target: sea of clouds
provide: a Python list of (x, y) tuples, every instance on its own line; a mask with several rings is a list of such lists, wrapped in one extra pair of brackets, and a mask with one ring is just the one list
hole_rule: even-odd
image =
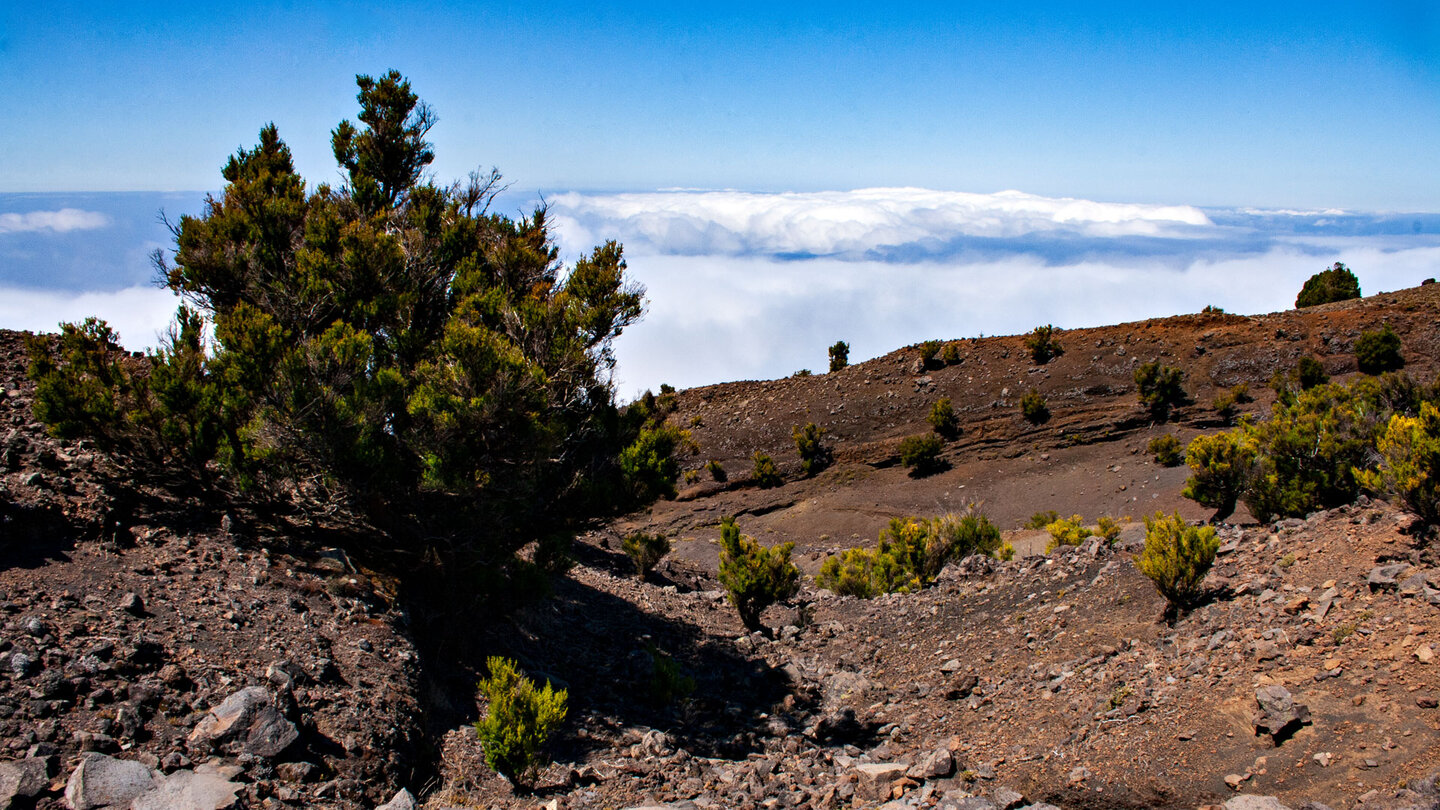
[[(803, 368), (824, 371), (828, 345), (845, 339), (855, 362), (922, 340), (1024, 332), (1043, 322), (1069, 329), (1194, 311), (1211, 304), (1242, 315), (1289, 308), (1305, 278), (1339, 260), (1355, 270), (1366, 294), (1412, 286), (1440, 272), (1440, 213), (1381, 214), (1332, 210), (1222, 209), (1046, 197), (1014, 191), (985, 194), (905, 188), (825, 192), (781, 193), (683, 189), (638, 193), (564, 193), (549, 198), (549, 217), (563, 255), (570, 262), (609, 238), (625, 244), (630, 276), (648, 288), (648, 314), (618, 341), (616, 384), (624, 399), (665, 382), (684, 387), (728, 380), (782, 377)], [(133, 348), (152, 345), (178, 301), (152, 285), (149, 253), (172, 242), (158, 212), (171, 219), (199, 210), (204, 194), (0, 195), (0, 328), (53, 330), (59, 321), (104, 316)], [(521, 212), (519, 197), (501, 201)]]

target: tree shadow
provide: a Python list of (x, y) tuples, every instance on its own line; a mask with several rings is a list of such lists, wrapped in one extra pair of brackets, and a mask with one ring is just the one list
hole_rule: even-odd
[(0, 569), (18, 568), (35, 569), (52, 562), (68, 561), (79, 536), (86, 533), (89, 527), (75, 522), (58, 509), (46, 507), (31, 507), (0, 500)]

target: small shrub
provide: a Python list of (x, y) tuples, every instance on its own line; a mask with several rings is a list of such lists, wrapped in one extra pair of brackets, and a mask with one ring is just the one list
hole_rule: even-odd
[(1138, 366), (1133, 374), (1140, 402), (1147, 407), (1156, 420), (1163, 421), (1167, 418), (1171, 408), (1183, 404), (1188, 400), (1183, 387), (1184, 372), (1180, 369), (1163, 365), (1158, 360)]
[(1184, 454), (1181, 442), (1171, 433), (1151, 439), (1146, 448), (1153, 456), (1156, 463), (1166, 467), (1178, 466), (1184, 459)]
[(1301, 308), (1362, 297), (1357, 277), (1341, 263), (1337, 262), (1330, 268), (1312, 276), (1306, 281), (1297, 297), (1295, 307)]
[(1061, 331), (1049, 324), (1035, 327), (1026, 337), (1025, 344), (1030, 353), (1032, 360), (1039, 365), (1044, 365), (1052, 359), (1062, 355), (1065, 351), (1056, 338), (1057, 334)]
[(942, 397), (934, 403), (928, 415), (927, 420), (936, 433), (947, 439), (954, 439), (959, 433), (959, 423), (954, 411), (952, 400), (948, 397)]
[(1162, 512), (1146, 519), (1146, 541), (1144, 551), (1136, 560), (1137, 567), (1152, 580), (1160, 594), (1166, 599), (1171, 611), (1187, 608), (1197, 603), (1202, 594), (1201, 586), (1219, 548), (1219, 542), (1214, 528), (1189, 526), (1178, 514), (1167, 516)]
[(1003, 550), (999, 529), (972, 505), (961, 515), (950, 514), (928, 520), (914, 517), (893, 519), (880, 535), (877, 547), (870, 549), (852, 549), (826, 559), (816, 580), (816, 585), (842, 594), (866, 598), (885, 593), (906, 593), (915, 591), (931, 583), (947, 563), (974, 554), (996, 555)]
[(694, 447), (690, 432), (666, 423), (642, 428), (634, 442), (620, 452), (618, 459), (623, 477), (633, 499), (641, 503), (661, 498), (673, 498), (676, 494), (675, 482), (680, 473), (680, 462), (674, 457), (678, 450)]
[(1223, 392), (1216, 396), (1212, 404), (1217, 414), (1227, 425), (1233, 421), (1237, 411), (1237, 400), (1233, 390)]
[(810, 477), (821, 471), (831, 463), (832, 457), (831, 451), (821, 442), (826, 431), (813, 423), (808, 423), (802, 427), (798, 426), (792, 427), (792, 436), (801, 460), (801, 468), (806, 477)]
[(1330, 379), (1323, 365), (1313, 357), (1306, 356), (1300, 358), (1295, 369), (1295, 377), (1301, 390), (1306, 390), (1329, 383)]
[(954, 365), (960, 362), (959, 344), (953, 341), (945, 344), (941, 351), (940, 360), (946, 365)]
[(1366, 489), (1395, 499), (1430, 526), (1440, 524), (1440, 411), (1432, 403), (1424, 402), (1418, 418), (1394, 414), (1377, 443), (1377, 450), (1383, 460), (1382, 467), (1373, 471), (1359, 471), (1359, 480)]
[(652, 663), (648, 689), (650, 701), (654, 706), (663, 707), (677, 701), (686, 699), (694, 692), (696, 685), (694, 679), (685, 674), (677, 662), (668, 654), (648, 642), (645, 649)]
[(1245, 436), (1244, 431), (1233, 431), (1212, 436), (1200, 436), (1191, 441), (1186, 451), (1186, 461), (1192, 473), (1185, 483), (1182, 495), (1216, 511), (1213, 521), (1223, 520), (1231, 515), (1245, 487), (1250, 468), (1256, 457), (1256, 447)]
[(710, 459), (705, 463), (704, 468), (711, 476), (714, 481), (723, 483), (729, 479), (723, 466), (718, 460)]
[(791, 375), (792, 377), (797, 378), (807, 378), (812, 376), (812, 372), (808, 369), (800, 369)]
[(1078, 546), (1094, 533), (1084, 525), (1082, 516), (1077, 514), (1068, 519), (1058, 519), (1045, 527), (1052, 537), (1047, 545), (1046, 554), (1061, 546)]
[(1105, 539), (1109, 545), (1113, 545), (1118, 540), (1122, 530), (1120, 522), (1115, 519), (1108, 516), (1101, 516), (1097, 521), (1097, 534)]
[(652, 534), (644, 532), (635, 532), (622, 539), (622, 549), (635, 565), (638, 578), (644, 579), (672, 548), (672, 542), (667, 536), (661, 533)]
[(700, 470), (686, 470), (681, 476), (686, 484), (694, 484), (699, 480), (700, 474)]
[(1021, 396), (1020, 406), (1023, 417), (1032, 424), (1038, 425), (1048, 421), (1051, 415), (1045, 399), (1038, 391), (1032, 389), (1027, 391)]
[(849, 345), (843, 341), (838, 341), (828, 349), (829, 359), (829, 371), (834, 372), (838, 371), (848, 366)]
[(1013, 560), (1015, 554), (1015, 550), (1012, 544), (1007, 541), (1002, 543), (994, 554), (995, 558), (1004, 561), (1008, 561)]
[(488, 699), (487, 715), (475, 724), (487, 765), (518, 784), (527, 784), (543, 763), (542, 750), (551, 735), (567, 715), (567, 691), (555, 691), (548, 682), (542, 689), (537, 689), (532, 681), (520, 674), (515, 661), (494, 655), (487, 659), (488, 677), (479, 683), (479, 689)]
[(1023, 524), (1022, 528), (1035, 530), (1044, 529), (1059, 519), (1059, 514), (1054, 510), (1048, 510), (1035, 513)]
[(907, 436), (900, 442), (899, 451), (902, 464), (916, 474), (923, 475), (934, 471), (939, 468), (939, 455), (944, 446), (941, 439), (932, 433)]
[(783, 481), (771, 457), (760, 451), (755, 451), (752, 457), (753, 464), (752, 471), (752, 478), (756, 484), (762, 488), (773, 488), (781, 485)]
[(791, 598), (798, 592), (799, 570), (789, 561), (794, 544), (788, 542), (772, 548), (766, 548), (748, 536), (741, 535), (738, 526), (732, 517), (722, 520), (719, 578), (746, 629), (752, 631), (761, 630), (760, 617), (764, 610), (775, 602)]
[(1202, 309), (1202, 314), (1224, 314), (1225, 310), (1219, 306), (1213, 305), (1207, 305)]
[(1405, 362), (1401, 353), (1401, 340), (1388, 324), (1384, 324), (1381, 330), (1364, 332), (1356, 341), (1354, 348), (1359, 370), (1367, 374), (1376, 375), (1402, 368)]
[(935, 340), (926, 340), (919, 344), (919, 352), (922, 363), (927, 366), (931, 365), (940, 351), (942, 345), (941, 341)]

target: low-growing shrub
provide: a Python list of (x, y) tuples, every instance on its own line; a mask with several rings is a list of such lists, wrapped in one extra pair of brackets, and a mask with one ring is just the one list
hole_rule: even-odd
[(937, 434), (948, 439), (954, 439), (959, 433), (959, 423), (955, 413), (951, 399), (943, 396), (934, 403), (926, 419)]
[(1405, 362), (1401, 353), (1401, 340), (1388, 324), (1384, 324), (1381, 330), (1364, 332), (1355, 342), (1354, 350), (1359, 370), (1366, 374), (1375, 375), (1402, 368)]
[(672, 548), (672, 541), (662, 533), (635, 532), (622, 539), (622, 549), (635, 565), (638, 578), (644, 579)]
[(832, 457), (830, 449), (823, 444), (822, 440), (826, 431), (813, 423), (792, 427), (792, 436), (801, 460), (801, 467), (805, 476), (810, 477), (821, 471), (831, 463)]
[(930, 366), (939, 353), (942, 345), (941, 341), (935, 340), (926, 340), (918, 345), (921, 362), (926, 366)]
[(1178, 514), (1167, 516), (1162, 512), (1146, 519), (1146, 540), (1144, 550), (1136, 560), (1138, 569), (1152, 580), (1160, 594), (1166, 599), (1171, 612), (1188, 608), (1196, 604), (1203, 594), (1202, 584), (1219, 548), (1219, 542), (1214, 528), (1189, 526)]
[(642, 428), (634, 442), (622, 450), (618, 459), (622, 474), (631, 496), (636, 502), (643, 503), (659, 498), (673, 498), (676, 494), (675, 482), (680, 474), (680, 463), (675, 456), (678, 451), (694, 447), (690, 432), (662, 422), (653, 426)]
[(745, 628), (750, 631), (761, 630), (760, 617), (765, 609), (776, 602), (788, 599), (798, 593), (799, 571), (790, 559), (795, 544), (789, 542), (767, 549), (752, 538), (742, 535), (733, 517), (728, 517), (722, 520), (719, 579)]
[(1034, 530), (1044, 529), (1059, 519), (1059, 514), (1054, 510), (1047, 510), (1034, 513), (1021, 527)]
[(835, 372), (847, 367), (848, 363), (849, 347), (848, 343), (842, 341), (838, 341), (828, 349), (829, 359), (829, 372)]
[(1076, 514), (1068, 519), (1060, 518), (1045, 527), (1051, 536), (1046, 548), (1047, 554), (1060, 546), (1078, 546), (1094, 533), (1085, 525), (1081, 515)]
[(755, 451), (752, 457), (753, 464), (752, 469), (752, 478), (756, 484), (762, 488), (773, 488), (781, 485), (783, 481), (771, 457), (760, 451)]
[(1252, 401), (1247, 384), (1241, 383), (1217, 395), (1213, 403), (1214, 408), (1219, 416), (1227, 423), (1232, 422), (1237, 412), (1237, 405)]
[(1038, 425), (1048, 421), (1051, 415), (1045, 399), (1038, 391), (1032, 389), (1027, 391), (1021, 396), (1020, 406), (1023, 417), (1032, 424)]
[(944, 446), (941, 439), (932, 433), (907, 436), (900, 442), (899, 451), (902, 464), (918, 475), (924, 475), (939, 469), (939, 455)]
[[(1097, 519), (1097, 528), (1095, 533), (1104, 538), (1109, 545), (1113, 545), (1119, 539), (1122, 529), (1120, 522), (1113, 518), (1108, 516), (1102, 516)], [(1127, 523), (1130, 518), (1126, 518)]]
[(646, 651), (651, 661), (651, 671), (648, 685), (648, 694), (651, 704), (660, 707), (667, 706), (674, 702), (688, 698), (694, 692), (696, 685), (694, 679), (684, 673), (679, 664), (671, 656), (652, 644), (646, 643)]
[(1157, 360), (1140, 365), (1134, 372), (1134, 377), (1140, 402), (1148, 408), (1152, 416), (1158, 421), (1165, 421), (1171, 408), (1184, 404), (1188, 398), (1183, 388), (1184, 372), (1180, 369), (1164, 365)]
[(960, 362), (959, 343), (952, 341), (945, 344), (941, 351), (940, 359), (946, 365), (954, 365)]
[(1359, 472), (1360, 481), (1365, 488), (1394, 499), (1429, 525), (1440, 524), (1440, 412), (1435, 405), (1425, 401), (1417, 418), (1394, 414), (1377, 443), (1377, 449), (1384, 462), (1378, 470)]
[(704, 468), (711, 476), (714, 481), (722, 483), (728, 481), (728, 476), (723, 466), (718, 460), (710, 459), (705, 463)]
[(549, 683), (538, 689), (532, 681), (521, 674), (513, 660), (497, 656), (487, 658), (488, 677), (479, 683), (479, 691), (486, 696), (488, 703), (485, 717), (474, 724), (481, 743), (487, 765), (519, 785), (526, 785), (543, 763), (542, 751), (549, 738), (566, 716), (568, 695), (565, 690), (554, 690)]
[(1362, 297), (1357, 277), (1344, 264), (1337, 262), (1333, 266), (1310, 277), (1304, 284), (1296, 299), (1295, 307), (1301, 308)]
[(1208, 436), (1199, 436), (1192, 440), (1186, 450), (1185, 459), (1192, 473), (1185, 483), (1182, 495), (1216, 511), (1212, 521), (1224, 520), (1232, 514), (1243, 491), (1256, 454), (1255, 445), (1245, 437), (1243, 430)]
[(1183, 444), (1172, 434), (1167, 434), (1151, 439), (1146, 448), (1153, 456), (1156, 463), (1166, 467), (1178, 466), (1184, 459)]
[(1051, 325), (1036, 326), (1026, 337), (1025, 344), (1034, 362), (1039, 365), (1044, 365), (1052, 359), (1060, 356), (1065, 352), (1056, 337), (1060, 331)]
[(1310, 356), (1300, 357), (1295, 370), (1295, 378), (1301, 390), (1305, 390), (1329, 383), (1330, 379), (1320, 361)]
[(880, 535), (877, 547), (870, 549), (852, 549), (826, 559), (816, 580), (816, 585), (842, 594), (866, 598), (885, 593), (912, 592), (932, 583), (946, 563), (974, 554), (998, 555), (1004, 550), (998, 528), (973, 506), (960, 515), (951, 514), (928, 520), (914, 517), (892, 519)]

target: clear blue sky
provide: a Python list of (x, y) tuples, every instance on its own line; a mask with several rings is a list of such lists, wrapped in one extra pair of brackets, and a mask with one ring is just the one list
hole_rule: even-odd
[(353, 74), (399, 68), (438, 113), (436, 175), (444, 181), (497, 164), (519, 191), (724, 187), (754, 190), (808, 190), (907, 185), (975, 192), (1014, 188), (1034, 193), (1141, 202), (1440, 211), (1440, 13), (1434, 3), (1288, 3), (980, 4), (776, 3), (477, 4), (404, 2), (324, 4), (262, 1), (251, 3), (5, 3), (0, 10), (0, 77), (7, 97), (0, 137), (0, 192), (212, 189), (223, 159), (273, 119), (312, 182), (336, 178), (327, 132), (355, 111)]

